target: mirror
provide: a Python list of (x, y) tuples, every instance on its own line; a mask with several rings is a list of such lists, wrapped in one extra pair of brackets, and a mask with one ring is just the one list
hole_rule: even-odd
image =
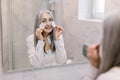
[[(32, 65), (28, 54), (26, 38), (32, 34), (34, 33), (34, 26), (35, 18), (36, 14), (40, 12), (40, 10), (46, 9), (50, 11), (53, 14), (55, 23), (57, 25), (59, 25), (64, 28), (63, 39), (64, 37), (64, 47), (66, 52), (66, 61), (68, 61), (67, 63), (61, 64), (60, 65), (77, 63), (81, 63), (88, 62), (88, 60), (83, 56), (82, 51), (83, 44), (86, 43), (92, 44), (99, 41), (101, 37), (101, 31), (102, 27), (101, 26), (101, 22), (95, 22), (83, 21), (79, 21), (77, 17), (78, 4), (78, 0), (75, 0), (73, 5), (73, 1), (67, 0), (34, 0), (36, 1), (30, 0), (1, 0), (2, 6), (2, 23), (3, 49), (3, 66), (5, 71), (12, 71), (30, 69), (35, 68), (37, 68)], [(40, 68), (47, 67), (47, 66), (39, 66)], [(55, 64), (54, 64), (54, 66), (59, 66)], [(50, 68), (53, 65), (49, 65)], [(31, 42), (30, 46), (32, 44)], [(63, 60), (65, 57), (65, 56), (62, 57), (64, 57)]]

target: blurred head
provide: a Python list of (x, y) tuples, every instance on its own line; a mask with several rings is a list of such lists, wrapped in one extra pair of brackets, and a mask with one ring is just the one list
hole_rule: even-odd
[(102, 58), (99, 71), (98, 72), (97, 76), (98, 76), (103, 73), (106, 72), (112, 68), (118, 66), (120, 66), (120, 11), (116, 12), (110, 15), (104, 20), (103, 27), (103, 39), (102, 43), (103, 41), (102, 46)]

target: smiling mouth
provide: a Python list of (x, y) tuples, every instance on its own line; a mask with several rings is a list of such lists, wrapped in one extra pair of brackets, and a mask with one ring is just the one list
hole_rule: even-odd
[(53, 26), (49, 27), (45, 27), (45, 29), (51, 29), (52, 27)]

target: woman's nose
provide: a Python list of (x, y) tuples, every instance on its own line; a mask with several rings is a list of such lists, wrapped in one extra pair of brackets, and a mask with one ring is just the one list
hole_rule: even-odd
[(47, 21), (46, 24), (48, 26), (51, 24), (50, 21)]

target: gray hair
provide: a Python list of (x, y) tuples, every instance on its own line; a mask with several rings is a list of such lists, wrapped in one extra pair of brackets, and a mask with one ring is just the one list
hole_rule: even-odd
[(37, 15), (35, 20), (35, 24), (34, 25), (35, 29), (38, 28), (41, 23), (41, 17), (43, 13), (47, 13), (54, 19), (53, 15), (52, 14), (49, 10), (41, 10)]
[(104, 20), (103, 27), (103, 33), (102, 48), (102, 58), (100, 66), (100, 70), (99, 68), (98, 73), (96, 77), (96, 78), (101, 74), (106, 72), (112, 68), (118, 66), (120, 66), (120, 11), (117, 12), (109, 16)]
[[(34, 23), (34, 43), (36, 47), (38, 40), (37, 37), (36, 37), (35, 32), (36, 30), (39, 26), (41, 24), (41, 17), (43, 13), (47, 13), (50, 14), (51, 17), (54, 19), (52, 13), (49, 10), (42, 10), (37, 15), (35, 20), (35, 23)], [(50, 40), (51, 40), (51, 48), (53, 52), (54, 52), (56, 49), (55, 49), (55, 41), (54, 40), (55, 29), (53, 28), (52, 32), (50, 33)], [(45, 51), (45, 48), (44, 48), (44, 51)], [(45, 47), (45, 46), (44, 47)]]

